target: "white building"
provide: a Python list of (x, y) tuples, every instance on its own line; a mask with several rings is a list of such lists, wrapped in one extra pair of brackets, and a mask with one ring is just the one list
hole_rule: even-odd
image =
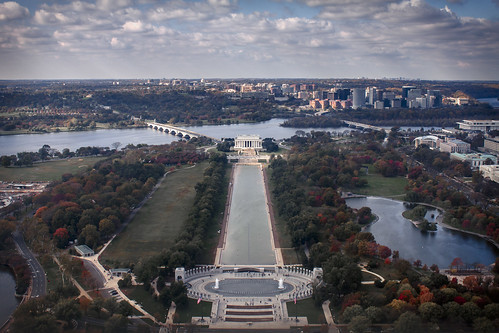
[(77, 245), (79, 246), (75, 246), (75, 250), (83, 257), (89, 257), (94, 255), (95, 254), (93, 250), (86, 245)]
[(458, 126), (459, 124), (459, 129), (471, 131), (477, 131), (488, 132), (494, 130), (499, 130), (499, 120), (464, 120), (461, 122), (457, 122)]
[(470, 144), (458, 139), (448, 139), (444, 142), (440, 142), (439, 149), (440, 147), (440, 151), (444, 152), (453, 153), (462, 153), (464, 154), (470, 152), (471, 148)]
[(489, 152), (496, 153), (494, 154), (499, 154), (499, 140), (496, 138), (488, 138), (484, 140), (484, 149)]
[(441, 140), (436, 136), (432, 135), (427, 135), (429, 136), (423, 136), (415, 138), (414, 141), (415, 148), (420, 147), (418, 146), (424, 145), (428, 146), (431, 149), (435, 149), (439, 147), (439, 144)]
[(479, 168), (480, 172), (481, 172), (483, 177), (491, 180), (497, 183), (499, 183), (499, 165), (481, 165)]
[(466, 154), (456, 153), (451, 153), (450, 155), (451, 159), (454, 159), (467, 162), (471, 164), (469, 165), (474, 169), (478, 168), (484, 165), (487, 160), (491, 160), (493, 164), (497, 164), (497, 157), (493, 156), (493, 155), (477, 153)]
[(234, 149), (239, 151), (250, 150), (262, 150), (262, 143), (263, 141), (260, 136), (256, 135), (241, 135), (236, 137)]

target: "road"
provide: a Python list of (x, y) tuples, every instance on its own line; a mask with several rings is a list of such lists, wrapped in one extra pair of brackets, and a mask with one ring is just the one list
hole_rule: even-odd
[(12, 237), (16, 244), (19, 250), (23, 256), (27, 261), (32, 273), (32, 286), (31, 297), (33, 298), (45, 295), (46, 293), (46, 276), (44, 271), (42, 267), (32, 252), (28, 248), (20, 231), (16, 230), (12, 235)]

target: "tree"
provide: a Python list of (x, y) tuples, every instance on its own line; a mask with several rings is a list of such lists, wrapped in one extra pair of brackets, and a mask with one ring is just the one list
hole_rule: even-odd
[(443, 317), (444, 313), (444, 312), (443, 308), (439, 305), (435, 303), (431, 302), (427, 302), (422, 304), (418, 307), (418, 310), (422, 318), (430, 322), (437, 322)]
[(383, 321), (384, 319), (384, 315), (383, 310), (379, 307), (374, 306), (370, 306), (365, 310), (365, 314), (369, 319), (372, 323), (379, 323)]
[(463, 265), (464, 267), (464, 263), (461, 258), (457, 257), (456, 258), (455, 257), (450, 265), (452, 270), (453, 267), (459, 268), (458, 269), (462, 267)]
[(346, 308), (343, 313), (343, 321), (347, 323), (349, 323), (354, 317), (361, 316), (365, 316), (365, 314), (364, 310), (361, 306), (356, 304), (357, 305), (353, 305)]
[(275, 143), (273, 138), (264, 138), (262, 144), (262, 148), (266, 150), (268, 152), (275, 152), (279, 150), (279, 146)]
[(0, 221), (0, 249), (4, 248), (5, 247), (7, 238), (9, 238), (16, 227), (14, 221), (6, 220), (7, 219), (3, 219), (1, 220)]
[(117, 149), (121, 146), (121, 142), (115, 142), (110, 145), (115, 149), (113, 150), (119, 150)]
[(366, 332), (369, 328), (371, 324), (371, 321), (365, 316), (360, 315), (362, 316), (357, 316), (352, 319), (348, 326), (349, 331), (355, 333), (362, 333)]
[(385, 259), (386, 259), (391, 256), (392, 252), (390, 248), (386, 246), (382, 245), (381, 245), (379, 246), (378, 247), (378, 254), (380, 258)]
[(99, 230), (101, 234), (105, 237), (109, 237), (110, 236), (114, 233), (115, 229), (115, 224), (110, 220), (106, 218), (99, 221)]
[(69, 239), (69, 233), (67, 229), (65, 228), (59, 228), (54, 232), (53, 237), (57, 247), (62, 249), (66, 247), (68, 243)]
[(86, 225), (83, 229), (78, 238), (78, 243), (81, 244), (85, 244), (90, 247), (93, 248), (97, 246), (99, 244), (100, 236), (99, 232), (97, 230), (96, 226), (92, 225)]
[(461, 306), (461, 317), (468, 323), (472, 323), (474, 319), (480, 316), (481, 312), (481, 310), (475, 303), (471, 302), (467, 302), (462, 305)]
[(77, 319), (81, 317), (81, 313), (78, 302), (72, 299), (62, 299), (54, 306), (54, 313), (57, 319), (63, 320), (68, 322), (74, 319)]
[(478, 317), (480, 318), (476, 318), (473, 322), (473, 329), (478, 332), (483, 333), (489, 333), (496, 332), (496, 330), (493, 322), (487, 318), (485, 317)]
[(128, 322), (127, 318), (120, 314), (114, 314), (106, 321), (105, 325), (104, 330), (105, 333), (117, 333), (126, 331), (126, 329)]
[(12, 156), (3, 155), (1, 158), (1, 162), (0, 162), (3, 167), (9, 167), (12, 163)]
[(395, 331), (399, 333), (413, 333), (424, 332), (425, 330), (421, 322), (421, 319), (415, 313), (411, 312), (405, 312), (395, 321), (394, 326)]

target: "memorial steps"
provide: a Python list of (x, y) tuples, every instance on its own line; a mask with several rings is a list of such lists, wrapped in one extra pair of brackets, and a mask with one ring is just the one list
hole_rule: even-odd
[(274, 309), (272, 305), (246, 305), (226, 304), (224, 311), (224, 321), (229, 322), (273, 322), (275, 317)]

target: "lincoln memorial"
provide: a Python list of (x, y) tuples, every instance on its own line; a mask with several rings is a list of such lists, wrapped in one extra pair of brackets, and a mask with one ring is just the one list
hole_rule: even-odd
[(256, 151), (257, 150), (262, 150), (262, 139), (257, 135), (241, 135), (236, 137), (234, 149), (239, 151), (252, 149)]

